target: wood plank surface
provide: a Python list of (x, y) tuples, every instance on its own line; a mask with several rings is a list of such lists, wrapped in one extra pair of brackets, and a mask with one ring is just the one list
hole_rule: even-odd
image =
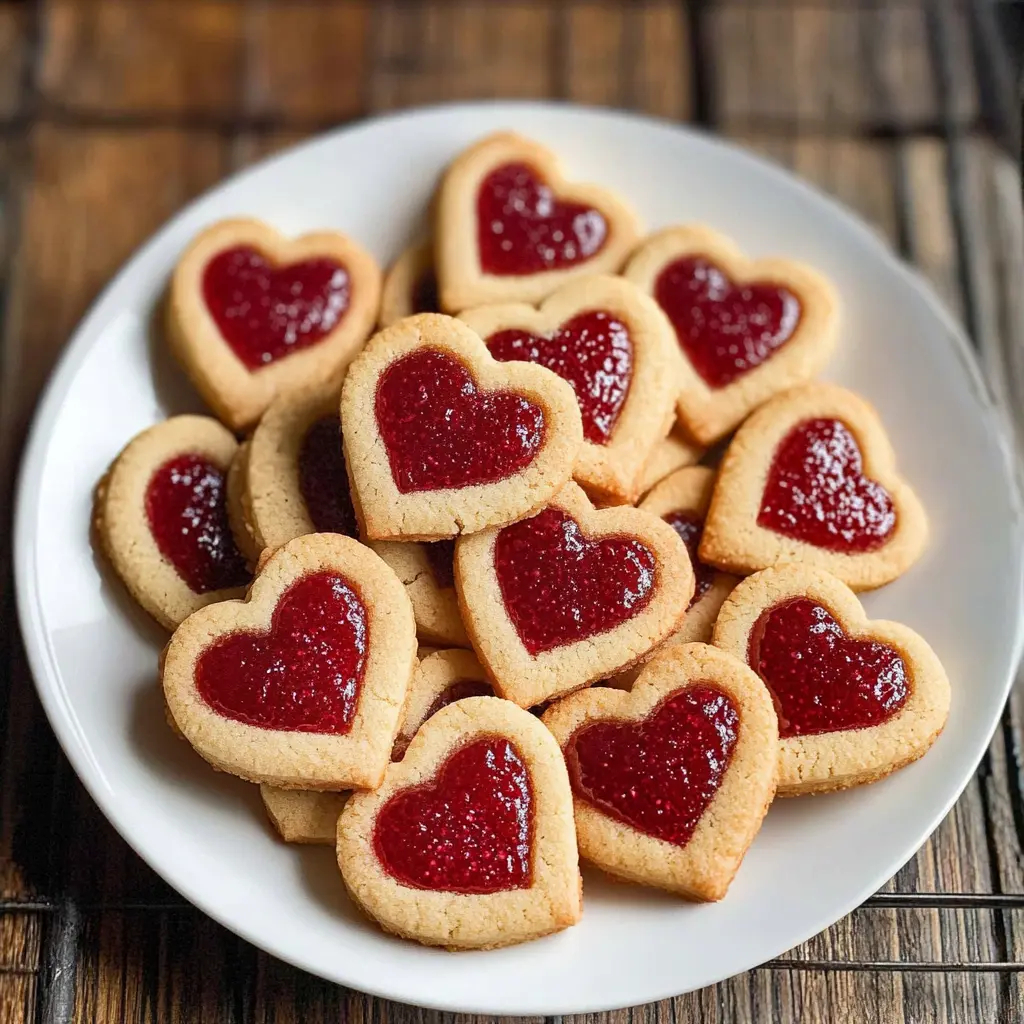
[[(945, 0), (892, 3), (590, 0), (450, 3), (407, 0), (41, 0), (37, 3), (0, 4), (0, 174), (0, 521), (7, 526), (14, 460), (38, 392), (83, 310), (131, 251), (182, 204), (229, 172), (325, 127), (367, 114), (445, 100), (489, 97), (554, 98), (623, 107), (677, 120), (695, 120), (800, 173), (860, 212), (901, 255), (916, 263), (974, 335), (994, 392), (1024, 426), (1024, 250), (1019, 177), (1008, 157), (986, 137), (970, 4)], [(186, 906), (117, 837), (73, 777), (40, 713), (15, 632), (5, 544), (0, 635), (0, 899), (40, 902), (51, 909), (0, 912), (0, 1024), (32, 1020), (288, 1022), (352, 1021), (361, 1024), (496, 1020), (415, 1010), (340, 989), (273, 960)], [(923, 893), (1024, 894), (1024, 698), (1017, 692), (978, 774), (937, 833), (883, 891), (891, 900), (863, 908), (771, 965), (697, 993), (627, 1011), (570, 1018), (595, 1024), (740, 1024), (768, 1022), (1016, 1022), (1024, 1019), (1020, 974), (958, 971), (835, 970), (821, 964), (1024, 962), (1024, 925), (1019, 910), (893, 905), (891, 899)], [(67, 1008), (50, 969), (62, 941), (73, 963)], [(59, 902), (69, 894), (85, 909), (68, 919)], [(122, 909), (153, 903), (171, 910)]]

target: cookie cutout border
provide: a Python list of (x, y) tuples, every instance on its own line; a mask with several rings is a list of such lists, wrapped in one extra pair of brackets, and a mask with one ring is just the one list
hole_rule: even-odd
[[(243, 494), (243, 510), (247, 528), (259, 550), (274, 550), (297, 537), (318, 532), (309, 512), (301, 490), (299, 460), (307, 432), (322, 418), (338, 415), (340, 387), (333, 385), (302, 388), (278, 397), (269, 407), (254, 431), (249, 442)], [(338, 454), (341, 459), (343, 450), (339, 423)]]
[(630, 692), (604, 687), (594, 687), (561, 700), (546, 711), (541, 719), (563, 747), (580, 727), (599, 721), (642, 722), (669, 696), (696, 686), (709, 686), (730, 696), (739, 713), (737, 740), (721, 784), (696, 825), (689, 841), (683, 847), (649, 835), (607, 815), (574, 793), (574, 803), (581, 857), (608, 873), (639, 884), (664, 889), (698, 902), (716, 901), (724, 897), (774, 797), (776, 785), (778, 728), (774, 706), (762, 681), (746, 664), (717, 648), (702, 643), (674, 646), (649, 662)]
[(337, 820), (350, 795), (349, 791), (342, 792), (286, 789), (261, 783), (260, 794), (269, 822), (283, 841), (290, 844), (315, 845), (334, 845), (336, 840)]
[(854, 591), (822, 569), (795, 564), (784, 564), (752, 575), (738, 585), (721, 609), (714, 631), (714, 645), (747, 662), (751, 632), (763, 612), (795, 598), (806, 597), (825, 607), (850, 639), (875, 640), (898, 651), (905, 664), (911, 684), (908, 699), (898, 713), (880, 725), (805, 736), (779, 738), (779, 796), (795, 796), (829, 792), (874, 782), (922, 757), (929, 750), (947, 722), (951, 698), (949, 679), (936, 654), (922, 637), (904, 624), (886, 620), (870, 620)]
[[(692, 466), (677, 471), (656, 484), (637, 507), (660, 517), (679, 511), (704, 519), (710, 506), (716, 475), (713, 469), (700, 466)], [(688, 609), (681, 626), (665, 643), (666, 647), (673, 644), (697, 642), (710, 644), (714, 624), (721, 606), (738, 582), (738, 578), (716, 568), (711, 585), (701, 598)]]
[[(582, 442), (582, 423), (573, 387), (551, 371), (531, 363), (500, 363), (492, 357), (481, 339), (465, 323), (442, 314), (421, 314), (402, 320), (374, 336), (350, 367), (341, 392), (341, 414), (344, 449), (354, 506), (363, 536), (369, 540), (439, 540), (522, 519), (543, 506), (570, 477)], [(416, 351), (439, 351), (462, 364), (480, 392), (511, 391), (540, 407), (544, 414), (544, 439), (533, 460), (523, 469), (492, 483), (401, 493), (394, 482), (389, 456), (376, 421), (375, 398), (381, 377), (391, 365)]]
[[(387, 765), (416, 660), (415, 626), (411, 606), (399, 579), (374, 553), (353, 539), (334, 534), (312, 534), (289, 542), (266, 559), (244, 600), (222, 602), (199, 610), (177, 628), (162, 657), (161, 681), (169, 713), (175, 727), (203, 758), (216, 768), (252, 782), (293, 789), (338, 790), (378, 786)], [(358, 594), (367, 612), (369, 643), (356, 712), (348, 734), (335, 734), (279, 730), (253, 726), (217, 713), (198, 693), (195, 680), (196, 665), (203, 652), (224, 635), (248, 632), (266, 636), (280, 599), (292, 584), (309, 575), (324, 571), (343, 575)]]
[(434, 270), (434, 256), (433, 245), (429, 242), (418, 242), (405, 248), (389, 267), (384, 276), (377, 324), (380, 330), (388, 327), (400, 320), (421, 312), (441, 312), (437, 311), (417, 311), (414, 307), (415, 290), (423, 275)]
[(413, 607), (419, 639), (423, 642), (440, 646), (468, 648), (470, 644), (462, 619), (454, 586), (448, 587), (441, 586), (436, 579), (431, 562), (421, 542), (371, 541), (367, 545), (382, 558), (403, 582)]
[(217, 421), (206, 416), (183, 415), (172, 417), (139, 433), (122, 449), (95, 488), (92, 518), (93, 542), (138, 605), (166, 630), (173, 631), (185, 618), (204, 606), (245, 595), (246, 587), (220, 589), (200, 594), (193, 591), (158, 547), (147, 518), (146, 495), (154, 473), (176, 455), (201, 454), (222, 469), (232, 535), (241, 554), (246, 557), (244, 539), (238, 536), (230, 512), (231, 468), (239, 447), (233, 435)]
[[(476, 306), (510, 302), (537, 303), (570, 280), (619, 270), (639, 237), (638, 219), (632, 209), (615, 193), (595, 184), (578, 183), (567, 179), (555, 152), (535, 141), (512, 132), (498, 132), (482, 138), (462, 151), (447, 168), (438, 193), (435, 265), (442, 308), (457, 311)], [(494, 275), (483, 272), (479, 258), (477, 202), (481, 183), (492, 171), (507, 164), (526, 164), (539, 176), (559, 200), (600, 209), (608, 228), (604, 244), (596, 254), (571, 266), (520, 275)]]
[[(235, 430), (250, 428), (278, 395), (299, 387), (327, 381), (339, 385), (344, 370), (364, 344), (376, 321), (380, 299), (381, 273), (376, 261), (360, 244), (340, 232), (318, 231), (290, 239), (260, 220), (243, 218), (218, 221), (200, 232), (181, 256), (173, 273), (165, 312), (169, 347), (206, 403), (225, 424)], [(317, 342), (252, 371), (245, 366), (222, 336), (203, 298), (203, 278), (207, 265), (219, 253), (241, 246), (252, 246), (278, 267), (324, 256), (342, 263), (351, 281), (350, 303), (337, 326)]]
[[(856, 591), (874, 589), (899, 577), (914, 564), (926, 547), (929, 532), (925, 512), (916, 495), (897, 470), (895, 453), (877, 412), (863, 398), (837, 385), (818, 383), (797, 388), (776, 397), (746, 421), (730, 443), (720, 467), (700, 547), (700, 555), (703, 561), (743, 576), (787, 561), (824, 568)], [(819, 418), (840, 421), (854, 436), (861, 454), (863, 476), (876, 482), (890, 493), (897, 521), (888, 541), (873, 551), (851, 553), (832, 551), (760, 526), (757, 521), (767, 480), (779, 444), (800, 423)]]
[(677, 388), (674, 332), (655, 301), (622, 278), (601, 275), (568, 282), (543, 301), (539, 307), (522, 304), (482, 306), (460, 312), (458, 318), (469, 325), (484, 341), (504, 330), (520, 330), (549, 340), (568, 320), (592, 312), (604, 312), (626, 325), (632, 347), (632, 369), (626, 394), (608, 441), (603, 445), (584, 439), (574, 469), (574, 478), (595, 500), (611, 504), (632, 503), (639, 495), (641, 474), (657, 443), (664, 439), (672, 422)]
[[(490, 949), (532, 940), (576, 924), (582, 912), (582, 897), (571, 789), (562, 754), (552, 735), (535, 716), (495, 697), (470, 697), (449, 705), (427, 720), (415, 735), (403, 759), (390, 765), (378, 790), (353, 795), (338, 821), (337, 857), (344, 883), (355, 903), (388, 932), (426, 944), (451, 949)], [(474, 895), (407, 887), (382, 869), (372, 841), (377, 814), (390, 798), (404, 789), (431, 784), (448, 757), (466, 743), (491, 735), (510, 740), (529, 770), (532, 790), (533, 822), (531, 849), (531, 885), (526, 888)]]
[(758, 282), (781, 285), (796, 295), (801, 304), (800, 320), (792, 335), (762, 363), (720, 389), (709, 386), (692, 365), (673, 327), (672, 336), (678, 351), (682, 384), (677, 399), (677, 416), (686, 433), (698, 443), (707, 446), (727, 435), (739, 425), (749, 414), (777, 394), (814, 378), (828, 362), (836, 343), (840, 313), (838, 296), (830, 282), (806, 264), (780, 257), (749, 259), (730, 238), (707, 226), (696, 224), (666, 228), (646, 238), (637, 248), (622, 274), (653, 298), (659, 274), (671, 263), (688, 256), (706, 256), (737, 286)]
[(532, 656), (525, 647), (505, 607), (494, 563), (494, 548), (500, 528), (494, 528), (456, 541), (455, 580), (464, 622), (474, 648), (498, 695), (525, 708), (559, 697), (623, 671), (642, 659), (676, 629), (694, 592), (693, 572), (684, 544), (672, 527), (652, 514), (626, 505), (596, 510), (578, 485), (570, 482), (546, 507), (558, 508), (573, 518), (589, 541), (625, 536), (638, 539), (652, 551), (658, 564), (654, 593), (642, 611), (613, 628)]

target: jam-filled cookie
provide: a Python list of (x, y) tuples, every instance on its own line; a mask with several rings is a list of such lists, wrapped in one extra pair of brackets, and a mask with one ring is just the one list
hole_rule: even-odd
[(563, 750), (573, 791), (580, 855), (605, 871), (631, 881), (672, 891), (694, 900), (711, 901), (723, 898), (774, 796), (776, 781), (778, 729), (771, 698), (758, 677), (739, 660), (703, 643), (672, 647), (649, 662), (630, 693), (598, 686), (556, 702), (542, 717)]
[(241, 219), (220, 222), (204, 230), (192, 243), (175, 268), (168, 303), (168, 331), (171, 348), (206, 402), (227, 425), (236, 430), (252, 426), (277, 395), (302, 385), (340, 381), (344, 369), (362, 345), (376, 320), (380, 295), (380, 271), (371, 255), (351, 239), (337, 232), (318, 232), (289, 240), (259, 220)]
[(259, 550), (276, 549), (296, 537), (314, 533), (336, 533), (356, 537), (358, 533), (343, 456), (340, 419), (338, 411), (339, 388), (318, 386), (294, 391), (277, 398), (264, 414), (248, 443), (242, 505), (247, 529)]
[(771, 693), (779, 716), (779, 795), (788, 796), (825, 792), (873, 782), (923, 756), (947, 722), (951, 691), (944, 669), (929, 645), (916, 633), (898, 622), (870, 621), (851, 589), (825, 571), (808, 566), (786, 564), (759, 572), (740, 583), (723, 606), (714, 629), (714, 644), (743, 660), (760, 675)]
[(384, 279), (378, 323), (381, 328), (387, 327), (403, 318), (420, 313), (441, 312), (433, 260), (433, 246), (428, 243), (419, 243), (404, 250), (388, 270)]
[(583, 422), (584, 443), (577, 460), (573, 477), (598, 501), (617, 503), (636, 500), (642, 467), (671, 424), (678, 385), (675, 347), (669, 324), (652, 299), (621, 278), (600, 275), (568, 283), (545, 300), (539, 309), (523, 304), (486, 306), (462, 312), (460, 316), (484, 341), (492, 356), (501, 361), (526, 361), (545, 366), (570, 383), (577, 397)]
[(695, 574), (694, 593), (682, 624), (669, 642), (695, 642), (710, 643), (714, 623), (722, 604), (737, 582), (736, 578), (702, 562), (698, 553), (704, 522), (711, 500), (715, 477), (715, 471), (705, 467), (693, 466), (676, 471), (656, 485), (638, 507), (667, 521), (676, 531), (686, 546)]
[(676, 471), (695, 464), (700, 460), (704, 453), (704, 449), (697, 446), (676, 425), (666, 437), (656, 443), (642, 467), (637, 482), (637, 491), (640, 496), (644, 496), (659, 482)]
[(459, 700), (474, 696), (493, 696), (494, 692), (483, 667), (471, 651), (459, 649), (447, 649), (433, 652), (421, 660), (411, 683), (404, 707), (402, 724), (392, 750), (392, 760), (398, 760), (404, 755), (414, 735), (426, 721), (443, 708)]
[(389, 766), (383, 784), (373, 792), (352, 795), (338, 822), (337, 857), (344, 882), (357, 905), (388, 932), (429, 945), (458, 949), (487, 948), (511, 945), (553, 933), (576, 923), (581, 915), (581, 888), (571, 794), (566, 771), (557, 743), (537, 718), (507, 702), (491, 697), (471, 697), (447, 706), (423, 724), (402, 760)]
[(436, 263), (442, 309), (455, 311), (498, 302), (538, 302), (570, 279), (618, 270), (639, 236), (635, 214), (615, 195), (606, 189), (565, 181), (556, 155), (545, 147), (519, 135), (503, 132), (482, 139), (455, 158), (444, 176), (438, 197)]
[[(391, 760), (400, 760), (416, 732), (425, 721), (442, 708), (467, 697), (494, 695), (482, 666), (471, 652), (464, 650), (429, 651), (421, 648), (422, 659), (413, 675), (403, 709), (402, 724), (392, 748)], [(270, 820), (286, 842), (335, 845), (337, 820), (349, 793), (286, 789), (262, 785), (261, 794)]]
[(836, 341), (839, 302), (829, 281), (807, 266), (782, 258), (750, 260), (727, 238), (703, 225), (668, 228), (647, 238), (632, 257), (624, 275), (654, 297), (674, 327), (682, 362), (683, 384), (678, 396), (678, 415), (688, 434), (705, 446), (728, 434), (756, 408), (777, 393), (813, 378), (827, 362)]
[(408, 597), (396, 576), (375, 554), (351, 538), (333, 534), (314, 534), (294, 539), (265, 559), (245, 601), (227, 601), (201, 609), (179, 626), (164, 653), (161, 676), (169, 714), (176, 728), (212, 766), (251, 781), (287, 788), (334, 790), (378, 786), (400, 725), (401, 709), (416, 662), (415, 625)]
[(342, 390), (341, 411), (345, 453), (356, 511), (364, 536), (371, 540), (438, 540), (517, 520), (542, 506), (569, 478), (582, 442), (582, 423), (573, 388), (549, 369), (526, 363), (500, 363), (491, 356), (481, 339), (460, 320), (437, 314), (422, 314), (401, 321), (375, 335), (350, 368)]
[(459, 609), (454, 583), (454, 541), (450, 539), (430, 542), (371, 541), (370, 546), (392, 569), (402, 581), (413, 606), (419, 639), (428, 643), (446, 646), (469, 647), (469, 642)]
[(178, 416), (143, 431), (122, 450), (96, 488), (93, 512), (93, 539), (139, 605), (169, 631), (193, 612), (207, 604), (243, 595), (251, 577), (231, 530), (228, 513), (226, 478), (238, 447), (234, 437), (216, 420), (198, 416)]
[(247, 487), (249, 439), (239, 443), (227, 473), (225, 486), (228, 521), (239, 550), (245, 559), (250, 569), (254, 569), (261, 557), (263, 548), (253, 535), (247, 516), (245, 505), (247, 500), (246, 493)]
[(700, 558), (713, 565), (743, 575), (784, 562), (797, 562), (825, 569), (856, 590), (876, 588), (902, 575), (922, 553), (927, 539), (927, 520), (918, 498), (897, 473), (895, 454), (876, 412), (864, 399), (835, 385), (811, 384), (786, 392), (765, 405), (742, 426), (729, 445), (718, 474), (699, 549)]
[(648, 512), (626, 506), (595, 510), (581, 488), (571, 482), (541, 511), (529, 519), (462, 538), (456, 544), (455, 573), (460, 605), (473, 646), (500, 695), (526, 708), (618, 673), (639, 661), (678, 627), (693, 594), (694, 575), (682, 541), (671, 526)]

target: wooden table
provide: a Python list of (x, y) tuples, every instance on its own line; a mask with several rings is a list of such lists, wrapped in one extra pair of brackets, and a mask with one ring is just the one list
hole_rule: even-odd
[[(855, 208), (927, 276), (969, 329), (996, 394), (1024, 424), (1024, 246), (1015, 163), (1013, 88), (988, 6), (952, 2), (737, 2), (557, 3), (269, 2), (258, 0), (47, 0), (37, 3), (0, 1), (0, 520), (7, 525), (18, 452), (39, 390), (86, 306), (135, 247), (190, 198), (239, 167), (319, 130), (373, 113), (416, 104), (473, 97), (544, 97), (624, 107), (706, 126), (787, 165)], [(439, 1017), (335, 987), (270, 959), (184, 904), (115, 835), (72, 775), (40, 711), (17, 635), (7, 547), (4, 543), (0, 665), (0, 1021), (406, 1021)], [(1024, 700), (1015, 695), (978, 772), (938, 832), (878, 895), (831, 929), (774, 962), (702, 992), (606, 1017), (670, 1022), (985, 1022), (1024, 1020), (1024, 771)], [(792, 878), (779, 880), (780, 900), (800, 876), (795, 864)]]

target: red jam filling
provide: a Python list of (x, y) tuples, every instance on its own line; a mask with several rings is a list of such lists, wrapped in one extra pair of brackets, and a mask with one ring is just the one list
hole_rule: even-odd
[[(493, 696), (493, 688), (485, 682), (474, 680), (457, 680), (450, 685), (436, 697), (424, 717), (424, 722), (448, 705), (469, 697), (484, 696)], [(395, 741), (392, 751), (392, 761), (402, 760), (411, 740), (400, 735)]]
[(784, 602), (762, 613), (750, 634), (748, 661), (772, 692), (779, 718), (780, 736), (784, 738), (871, 727), (885, 722), (902, 710), (909, 693), (908, 673), (900, 652), (879, 642), (850, 638), (825, 607), (801, 596)]
[(300, 491), (317, 532), (338, 533), (353, 537), (357, 536), (356, 519), (350, 496), (342, 445), (340, 419), (335, 414), (319, 419), (309, 427), (301, 443), (298, 461)]
[(764, 362), (793, 335), (801, 317), (801, 304), (796, 295), (780, 285), (762, 282), (737, 286), (711, 261), (701, 256), (686, 256), (666, 266), (655, 281), (654, 296), (674, 326), (678, 341), (697, 373), (712, 388), (723, 387)]
[(231, 533), (227, 516), (225, 476), (222, 470), (201, 455), (189, 453), (176, 456), (158, 468), (148, 482), (145, 498), (146, 512), (150, 530), (160, 552), (172, 565), (191, 590), (200, 594), (222, 589), (245, 586), (251, 578)]
[(422, 272), (413, 284), (412, 293), (412, 309), (414, 314), (440, 311), (440, 304), (437, 280), (433, 268), (428, 268)]
[(205, 649), (195, 664), (195, 681), (199, 694), (208, 705), (224, 717), (266, 729), (331, 734), (349, 733), (356, 712), (369, 643), (368, 615), (355, 587), (342, 575), (325, 570), (296, 580), (281, 596), (273, 612), (269, 633), (228, 633)]
[(395, 361), (381, 375), (377, 389), (375, 407), (377, 424), (386, 449), (396, 487), (402, 493), (463, 487), (500, 481), (520, 471), (534, 459), (544, 440), (545, 422), (543, 410), (515, 392), (480, 392), (466, 367), (455, 358), (439, 350), (427, 349), (413, 352)]
[(373, 837), (375, 853), (384, 871), (400, 883), (413, 888), (469, 894), (484, 894), (527, 888), (531, 883), (531, 846), (533, 827), (533, 793), (529, 771), (516, 747), (502, 736), (489, 736), (471, 740), (448, 756), (430, 783), (401, 790), (386, 802), (377, 815)]
[(656, 576), (656, 557), (641, 541), (627, 536), (611, 536), (597, 540), (586, 537), (575, 520), (561, 509), (548, 508), (533, 517), (504, 528), (497, 535), (494, 552), (495, 568), (501, 594), (508, 615), (527, 652), (534, 655), (613, 629), (639, 613), (652, 598)]
[(585, 439), (595, 444), (606, 444), (610, 439), (627, 396), (633, 372), (633, 346), (627, 326), (607, 312), (593, 311), (574, 316), (550, 336), (537, 336), (523, 330), (511, 329), (497, 332), (487, 339), (487, 346), (493, 356), (502, 362), (515, 360), (533, 362), (550, 369), (573, 386), (581, 411)]
[(695, 579), (695, 589), (689, 607), (693, 607), (707, 592), (713, 583), (716, 570), (702, 562), (698, 556), (698, 550), (703, 530), (703, 519), (691, 512), (679, 510), (667, 514), (662, 518), (673, 527), (686, 546), (693, 568)]
[(815, 419), (802, 422), (794, 427), (777, 448), (769, 471), (757, 521), (760, 526), (819, 547), (845, 553), (874, 551), (884, 545), (895, 527), (896, 516), (890, 495), (881, 485), (863, 475), (861, 451), (854, 436), (842, 422), (828, 419)]
[(329, 258), (314, 258), (278, 267), (254, 247), (240, 246), (219, 253), (210, 260), (203, 273), (202, 288), (205, 303), (223, 338), (247, 368), (254, 370), (315, 344), (339, 325), (351, 303), (351, 282), (346, 267)]
[(453, 539), (426, 543), (425, 549), (430, 568), (438, 587), (442, 589), (454, 587), (454, 575), (453, 564), (455, 543)]
[(603, 247), (609, 231), (605, 216), (597, 209), (581, 204), (561, 201), (529, 165), (513, 163), (501, 166), (490, 172), (481, 183), (477, 198), (478, 240), (480, 264), (484, 273), (495, 275), (525, 275), (572, 266), (592, 257)]
[(641, 832), (677, 846), (685, 846), (719, 788), (730, 761), (739, 731), (739, 712), (730, 697), (708, 684), (699, 684), (667, 696), (646, 718), (638, 722), (597, 721), (579, 729), (570, 737), (564, 752), (574, 794), (605, 814)]

